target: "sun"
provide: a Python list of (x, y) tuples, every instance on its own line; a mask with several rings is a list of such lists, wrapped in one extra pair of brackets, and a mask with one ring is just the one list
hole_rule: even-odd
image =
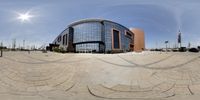
[(22, 22), (30, 21), (30, 19), (34, 16), (30, 15), (27, 11), (27, 13), (19, 13), (17, 19), (18, 19)]

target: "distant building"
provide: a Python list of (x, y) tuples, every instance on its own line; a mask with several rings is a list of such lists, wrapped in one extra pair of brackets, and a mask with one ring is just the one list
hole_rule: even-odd
[[(88, 20), (83, 20), (75, 22), (71, 24), (60, 34), (59, 34), (53, 42), (48, 48), (53, 51), (53, 48), (59, 48), (67, 52), (91, 52), (106, 53), (110, 53), (125, 52), (134, 51), (135, 45), (136, 45), (134, 40), (135, 38), (134, 33), (124, 26), (120, 24), (107, 20), (99, 19), (86, 19)], [(140, 33), (135, 34), (140, 37), (139, 38), (144, 39), (139, 36), (138, 34)], [(144, 49), (144, 45), (140, 47)], [(144, 33), (142, 33), (143, 35), (144, 37)]]
[(142, 29), (134, 28), (135, 29), (131, 29), (131, 30), (134, 35), (134, 51), (139, 52), (143, 51), (144, 49), (145, 51), (145, 42), (144, 31)]

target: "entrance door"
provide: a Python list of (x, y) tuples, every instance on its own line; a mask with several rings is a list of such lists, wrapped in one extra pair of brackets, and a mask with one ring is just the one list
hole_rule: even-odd
[(135, 45), (131, 44), (130, 43), (129, 48), (131, 51), (134, 51), (134, 46)]

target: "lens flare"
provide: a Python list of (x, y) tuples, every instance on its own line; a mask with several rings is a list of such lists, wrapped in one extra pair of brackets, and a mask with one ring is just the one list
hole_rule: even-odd
[(19, 19), (21, 22), (30, 21), (30, 20), (33, 16), (29, 14), (29, 12), (25, 13), (19, 13), (17, 19)]

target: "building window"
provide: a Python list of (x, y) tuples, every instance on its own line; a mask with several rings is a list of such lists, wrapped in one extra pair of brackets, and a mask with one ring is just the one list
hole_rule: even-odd
[(61, 37), (60, 35), (57, 39), (58, 43), (59, 42), (61, 41)]
[(67, 45), (68, 41), (68, 34), (64, 34), (66, 35), (63, 35), (63, 39), (62, 43), (63, 45)]
[(134, 50), (134, 46), (135, 45), (131, 44), (130, 43), (129, 48), (132, 52)]
[(66, 35), (63, 35), (63, 45), (65, 45), (66, 37)]
[(125, 35), (130, 38), (131, 38), (132, 40), (133, 36), (130, 32), (126, 31), (125, 30)]
[(65, 45), (68, 45), (68, 34), (65, 35), (66, 40), (65, 41)]
[(120, 49), (120, 32), (117, 30), (113, 29), (113, 48), (116, 49)]

